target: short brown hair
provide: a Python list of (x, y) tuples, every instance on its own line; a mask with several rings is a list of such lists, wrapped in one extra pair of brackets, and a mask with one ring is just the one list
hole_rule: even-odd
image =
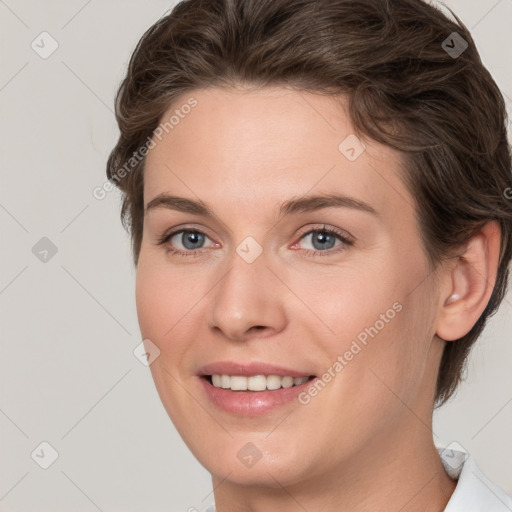
[[(488, 317), (496, 311), (505, 294), (512, 251), (512, 202), (506, 191), (511, 192), (511, 156), (506, 131), (506, 111), (503, 98), (496, 84), (482, 63), (469, 31), (454, 13), (454, 22), (436, 8), (420, 0), (184, 0), (146, 31), (134, 51), (116, 97), (115, 109), (121, 136), (108, 158), (107, 177), (121, 189), (123, 197), (121, 219), (131, 235), (134, 261), (137, 266), (143, 231), (143, 173), (145, 158), (137, 161), (127, 173), (125, 164), (149, 140), (168, 108), (182, 95), (200, 88), (246, 85), (259, 87), (280, 85), (310, 92), (346, 96), (349, 101), (351, 120), (357, 132), (403, 152), (407, 163), (405, 181), (414, 198), (425, 251), (433, 266), (462, 246), (488, 221), (496, 220), (501, 227), (502, 241), (497, 281), (488, 305), (470, 332), (460, 339), (445, 346), (437, 381), (436, 402), (440, 406), (454, 393), (460, 381), (470, 348), (481, 332)], [(464, 51), (457, 56), (447, 50), (454, 47)], [(117, 174), (124, 164), (126, 172)]]

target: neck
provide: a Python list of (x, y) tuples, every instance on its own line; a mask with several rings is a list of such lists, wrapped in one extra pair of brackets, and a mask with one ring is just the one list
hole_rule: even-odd
[(351, 460), (345, 460), (337, 466), (333, 466), (324, 474), (312, 474), (311, 479), (304, 478), (292, 484), (285, 482), (286, 476), (274, 479), (274, 485), (264, 486), (239, 485), (228, 480), (213, 476), (217, 512), (228, 512), (235, 510), (242, 512), (264, 512), (270, 510), (289, 512), (301, 510), (321, 510), (325, 512), (359, 512), (399, 510), (403, 512), (443, 512), (457, 484), (447, 476), (432, 440), (431, 421), (427, 425), (411, 412), (406, 417), (409, 424), (385, 434), (386, 439), (374, 439), (371, 444), (354, 454)]

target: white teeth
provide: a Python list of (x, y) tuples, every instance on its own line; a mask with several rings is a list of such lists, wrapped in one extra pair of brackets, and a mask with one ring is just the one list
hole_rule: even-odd
[[(230, 377), (227, 375), (221, 375), (220, 384), (221, 387), (226, 389), (230, 387)], [(212, 377), (213, 379), (213, 376)]]
[(293, 386), (294, 384), (294, 379), (291, 377), (286, 376), (282, 378), (282, 380), (281, 384), (283, 388), (288, 388)]
[(281, 377), (279, 376), (273, 375), (269, 375), (266, 379), (266, 385), (267, 389), (272, 390), (276, 390), (281, 388)]
[(259, 375), (247, 377), (243, 376), (238, 376), (220, 375), (216, 374), (211, 376), (213, 386), (236, 391), (247, 390), (254, 391), (275, 390), (282, 388), (287, 388), (302, 384), (308, 380), (308, 377), (300, 377), (294, 378), (290, 376), (283, 376), (271, 375), (267, 376), (263, 375)]
[(262, 391), (266, 389), (266, 377), (263, 375), (259, 375), (257, 376), (252, 376), (247, 378), (247, 389), (253, 391)]
[(233, 390), (247, 390), (248, 380), (246, 377), (242, 376), (232, 376), (230, 379), (230, 389)]

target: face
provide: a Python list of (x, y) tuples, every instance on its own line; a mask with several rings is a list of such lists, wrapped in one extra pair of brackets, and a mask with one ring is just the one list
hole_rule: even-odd
[[(426, 430), (419, 419), (431, 415), (436, 370), (441, 352), (435, 342), (436, 286), (422, 246), (412, 198), (401, 178), (403, 160), (395, 150), (355, 136), (343, 100), (280, 88), (251, 90), (213, 88), (194, 91), (173, 105), (162, 119), (167, 121), (177, 109), (184, 113), (147, 154), (144, 181), (145, 218), (135, 289), (141, 335), (161, 352), (150, 367), (162, 403), (190, 450), (212, 474), (242, 484), (292, 485), (350, 466), (353, 470), (372, 454), (396, 448), (395, 440), (412, 431)], [(192, 97), (197, 102), (193, 108), (181, 109)]]

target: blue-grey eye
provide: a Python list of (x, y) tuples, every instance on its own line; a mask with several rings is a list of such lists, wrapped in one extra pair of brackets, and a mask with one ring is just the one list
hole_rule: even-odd
[(173, 238), (179, 237), (180, 242), (186, 250), (192, 250), (201, 248), (204, 243), (206, 236), (202, 233), (196, 231), (192, 231), (182, 230), (174, 235), (171, 239), (171, 243)]
[(334, 247), (338, 238), (339, 241), (340, 236), (336, 234), (333, 234), (328, 231), (324, 230), (312, 230), (303, 236), (302, 239), (303, 240), (309, 237), (311, 238), (311, 244), (314, 250), (328, 250)]

